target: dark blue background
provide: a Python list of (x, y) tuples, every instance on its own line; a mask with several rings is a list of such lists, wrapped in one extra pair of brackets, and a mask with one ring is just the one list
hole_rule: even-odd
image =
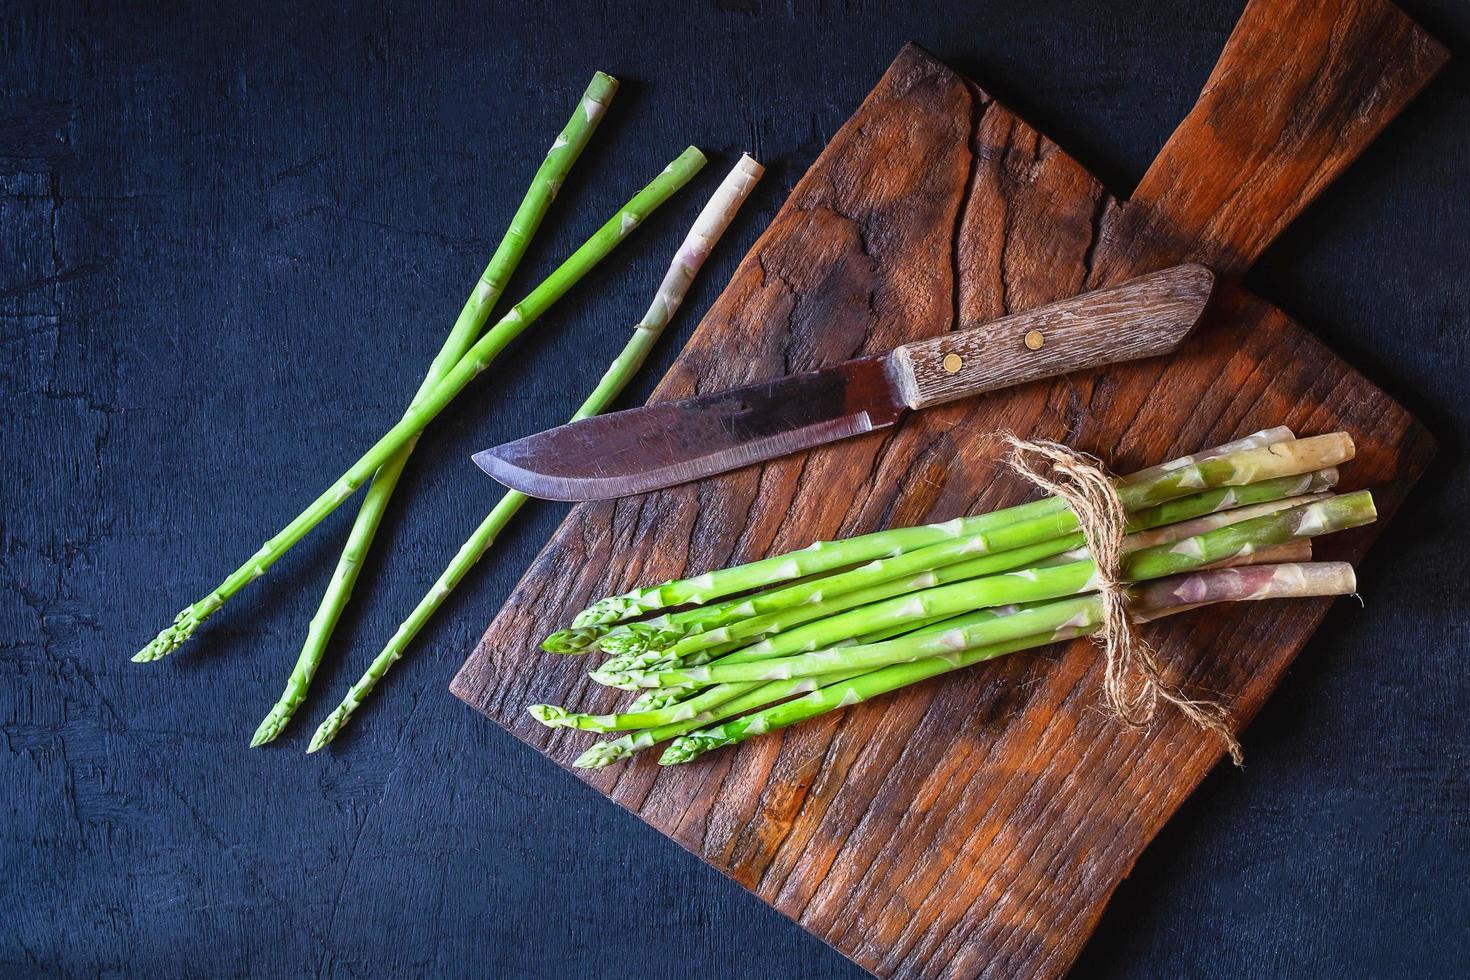
[[(857, 968), (447, 695), (448, 680), (565, 507), (533, 504), (330, 752), (302, 755), (310, 733), (497, 495), (466, 459), (470, 451), (563, 420), (617, 350), (699, 202), (743, 148), (767, 161), (770, 172), (655, 359), (662, 368), (788, 189), (909, 38), (987, 84), (1125, 193), (1195, 97), (1240, 8), (1233, 2), (792, 3), (522, 4), (9, 3), (0, 19), (0, 673), (0, 966), (6, 974), (664, 976), (855, 977)], [(1442, 441), (1438, 465), (1362, 569), (1364, 607), (1341, 601), (1245, 739), (1249, 769), (1214, 773), (1147, 853), (1106, 914), (1078, 972), (1115, 976), (1435, 975), (1470, 962), (1466, 578), (1467, 317), (1470, 313), (1470, 77), (1454, 64), (1263, 259), (1253, 282), (1421, 415)], [(245, 742), (284, 681), (353, 509), (342, 510), (166, 663), (134, 666), (128, 656), (289, 517), (397, 415), (489, 254), (535, 164), (594, 68), (625, 81), (609, 118), (563, 193), (510, 292), (518, 295), (688, 142), (707, 149), (714, 165), (475, 386), (425, 437), (310, 700), (280, 743), (252, 752)], [(1470, 42), (1470, 14), (1458, 0), (1415, 0), (1408, 6), (1459, 52)]]

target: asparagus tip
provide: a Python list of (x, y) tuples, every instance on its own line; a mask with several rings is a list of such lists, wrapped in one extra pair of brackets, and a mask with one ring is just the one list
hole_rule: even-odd
[(539, 722), (548, 727), (564, 727), (564, 721), (570, 713), (564, 708), (559, 706), (547, 704), (535, 704), (528, 707), (528, 713)]
[(345, 722), (347, 715), (342, 706), (338, 706), (318, 727), (313, 735), (307, 750), (308, 754), (316, 752), (335, 739)]
[(288, 719), (279, 716), (277, 711), (273, 708), (266, 718), (260, 723), (252, 737), (250, 744), (251, 748), (259, 747), (275, 740), (284, 728), (285, 723)]
[[(632, 655), (646, 652), (659, 637), (656, 633), (620, 627), (617, 631), (611, 632), (602, 637), (598, 644), (599, 649), (606, 653), (616, 655)], [(639, 624), (626, 624), (633, 627)]]
[(602, 742), (592, 746), (579, 756), (572, 764), (574, 768), (584, 769), (603, 768), (625, 757), (626, 753), (616, 742)]
[(597, 602), (578, 613), (573, 619), (571, 629), (578, 629), (598, 626), (607, 623), (614, 622), (620, 617), (618, 611), (613, 608), (612, 599), (618, 597), (610, 597)]
[(690, 762), (706, 752), (722, 745), (723, 741), (713, 736), (695, 733), (677, 738), (668, 746), (658, 760), (660, 766), (678, 765)]
[(632, 672), (600, 669), (589, 673), (592, 679), (601, 685), (627, 690), (635, 690), (642, 686), (638, 681), (638, 675)]
[(557, 654), (583, 654), (591, 649), (603, 631), (595, 628), (579, 627), (574, 627), (558, 630), (546, 637), (541, 644), (542, 651)]
[(192, 635), (203, 619), (195, 614), (195, 607), (191, 605), (179, 612), (172, 623), (159, 632), (153, 640), (131, 658), (132, 662), (138, 663), (151, 662), (167, 656), (184, 644)]

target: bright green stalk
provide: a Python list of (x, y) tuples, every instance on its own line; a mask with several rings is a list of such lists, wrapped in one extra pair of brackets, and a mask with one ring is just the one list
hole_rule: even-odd
[[(1081, 636), (1099, 629), (1102, 607), (1096, 596), (1081, 600), (1065, 600), (1015, 614), (1010, 629), (1014, 629), (1023, 616), (1055, 606), (1071, 608), (1091, 599), (1092, 609), (1076, 611), (1071, 622), (1042, 614), (1034, 619), (1060, 623), (1053, 629), (979, 645), (947, 655), (891, 665), (871, 672), (829, 683), (801, 697), (764, 709), (710, 729), (676, 738), (659, 761), (666, 765), (686, 763), (708, 751), (794, 724), (834, 709), (846, 707), (935, 676), (1013, 652)], [(1213, 602), (1346, 594), (1355, 588), (1351, 566), (1339, 562), (1316, 565), (1265, 565), (1180, 576), (1143, 589), (1130, 589), (1132, 606), (1152, 619), (1173, 609), (1178, 611)], [(589, 750), (591, 758), (589, 764), (599, 764), (599, 755)], [(983, 613), (965, 619), (984, 619)]]
[(132, 659), (137, 662), (157, 660), (176, 650), (204, 621), (247, 584), (264, 573), (283, 554), (360, 487), (399, 450), (410, 443), (498, 354), (632, 232), (644, 219), (690, 179), (705, 163), (704, 155), (692, 146), (651, 182), (479, 340), (439, 383), (435, 386), (329, 488), (213, 591), (180, 612), (174, 621)]
[[(657, 703), (650, 697), (671, 689), (648, 689), (627, 711), (613, 714), (574, 713), (556, 705), (538, 704), (527, 709), (543, 725), (601, 732), (631, 729), (654, 728), (678, 722), (696, 721), (693, 728), (717, 717), (708, 713), (724, 703), (762, 685), (762, 681), (708, 686), (695, 695)], [(895, 624), (847, 642), (854, 643), (875, 643), (914, 630), (920, 630), (941, 621), (936, 618), (915, 623)], [(798, 691), (791, 689), (770, 698), (787, 696)], [(673, 735), (665, 735), (655, 741), (661, 741)], [(823, 678), (824, 683), (835, 678)]]
[[(1080, 534), (930, 570), (909, 578), (892, 580), (816, 603), (747, 620), (706, 633), (686, 637), (668, 651), (653, 651), (632, 663), (608, 661), (589, 675), (600, 684), (626, 689), (648, 686), (643, 679), (709, 663), (741, 663), (801, 650), (831, 646), (887, 623), (875, 622), (867, 610), (875, 604), (902, 602), (907, 596), (952, 583), (1031, 566), (1052, 555), (1083, 544)], [(910, 619), (916, 621), (924, 617), (917, 610)]]
[[(1225, 601), (1346, 594), (1356, 587), (1351, 566), (1340, 563), (1298, 564), (1288, 563), (1227, 572), (1197, 572), (1133, 587), (1131, 607), (1137, 620), (1148, 621)], [(701, 711), (695, 718), (668, 722), (590, 746), (572, 765), (579, 768), (600, 768), (666, 740), (697, 731), (698, 727), (768, 705), (790, 696), (847, 682), (871, 672), (851, 671), (842, 673), (753, 684), (730, 684), (708, 689), (739, 690), (734, 698)], [(935, 633), (987, 621), (997, 614), (993, 609), (930, 622), (912, 635)], [(915, 680), (956, 669), (953, 659), (929, 658), (913, 674)], [(1085, 634), (1083, 629), (1069, 628), (1062, 632), (1033, 637), (1037, 645)], [(966, 653), (962, 665), (999, 655), (999, 648), (986, 647), (990, 654), (976, 656)], [(908, 627), (898, 627), (862, 638), (863, 643), (875, 642)], [(699, 746), (685, 742), (677, 751), (677, 757)]]
[[(590, 83), (569, 120), (552, 145), (538, 169), (507, 230), (410, 403), (411, 408), (460, 360), (478, 337), (570, 169), (585, 148), (617, 89), (618, 81), (599, 71)], [(251, 742), (252, 748), (276, 739), (304, 698), (341, 615), (351, 595), (365, 558), (415, 444), (411, 440), (378, 469), (367, 491), (320, 606), (310, 622), (305, 642), (283, 693), (256, 730)]]
[[(1057, 527), (1076, 527), (1076, 519), (1067, 511), (915, 550), (891, 559), (882, 559), (827, 580), (844, 584), (865, 579), (879, 579), (877, 583), (853, 590), (834, 585), (835, 596), (814, 588), (820, 581), (755, 597), (734, 608), (753, 611), (759, 602), (769, 602), (775, 611), (754, 615), (677, 640), (669, 649), (607, 661), (592, 675), (599, 680), (615, 679), (618, 674), (654, 669), (663, 660), (670, 667), (693, 663), (691, 656), (718, 647), (751, 642), (788, 631), (801, 624), (816, 622), (822, 632), (821, 646), (834, 642), (832, 631), (852, 620), (829, 621), (830, 616), (884, 599), (939, 585), (1030, 566), (1086, 545), (1081, 532), (1057, 533)], [(1248, 486), (1218, 488), (1136, 511), (1130, 518), (1130, 528), (1151, 535), (1146, 540), (1179, 538), (1256, 515), (1253, 508), (1336, 482), (1335, 470), (1272, 479)], [(778, 647), (789, 653), (814, 640), (796, 639)], [(775, 646), (768, 644), (750, 653), (772, 656)], [(773, 602), (783, 592), (793, 593), (795, 601)], [(1191, 528), (1190, 519), (1204, 522)], [(899, 570), (904, 577), (892, 577)]]
[[(670, 606), (704, 602), (845, 565), (902, 554), (908, 551), (993, 530), (1018, 521), (1044, 517), (1066, 510), (1064, 501), (1052, 497), (1004, 510), (930, 525), (886, 530), (835, 542), (818, 542), (803, 550), (609, 597), (580, 612), (573, 620), (574, 629), (627, 619)], [(1352, 442), (1343, 432), (1324, 436), (1241, 449), (1218, 455), (1216, 450), (1164, 464), (1149, 471), (1158, 474), (1144, 480), (1128, 479), (1117, 481), (1118, 493), (1128, 511), (1138, 510), (1211, 487), (1236, 486), (1324, 469), (1352, 457)]]
[[(600, 768), (659, 743), (696, 730), (709, 723), (738, 715), (797, 693), (812, 690), (815, 686), (835, 683), (858, 675), (851, 673), (788, 681), (706, 687), (705, 692), (721, 691), (724, 696), (710, 699), (711, 705), (694, 715), (679, 721), (670, 721), (593, 745), (572, 763), (576, 768)], [(599, 716), (566, 716), (547, 723), (557, 727), (574, 727), (587, 730), (606, 731), (628, 726), (617, 725), (600, 729), (594, 725), (577, 723), (575, 717), (595, 718)], [(901, 624), (860, 638), (860, 642), (877, 642), (910, 630), (913, 624)], [(647, 689), (638, 701), (644, 701), (665, 691), (677, 691), (681, 688)], [(930, 629), (941, 623), (938, 619), (922, 624)], [(687, 699), (680, 698), (668, 703), (672, 705)], [(533, 707), (532, 714), (542, 720)], [(640, 710), (635, 701), (634, 711)]]
[[(872, 669), (924, 657), (944, 655), (977, 645), (1054, 628), (1043, 621), (1032, 627), (1029, 611), (1006, 617), (1005, 622), (935, 635), (907, 636), (883, 643), (823, 649), (797, 655), (736, 662), (733, 656), (712, 665), (655, 672), (632, 672), (616, 678), (620, 683), (648, 687), (783, 679), (862, 668)], [(1121, 578), (1136, 582), (1165, 577), (1290, 541), (1369, 523), (1376, 517), (1370, 493), (1364, 491), (1317, 501), (1123, 556)], [(849, 615), (854, 623), (842, 624), (836, 639), (866, 631), (883, 624), (1077, 595), (1097, 589), (1096, 565), (1089, 559), (1051, 567), (1031, 568), (929, 589), (870, 605)], [(1048, 606), (1061, 613), (1069, 608), (1061, 602)]]
[[(730, 604), (722, 604), (718, 613), (698, 620), (697, 640), (677, 634), (678, 624), (673, 620), (646, 633), (653, 649), (657, 640), (674, 641), (670, 654), (678, 656), (719, 643), (766, 634), (819, 616), (810, 606), (834, 612), (873, 600), (865, 597), (832, 604), (839, 596), (867, 596), (866, 587), (989, 554), (996, 555), (1062, 538), (1069, 543), (1049, 553), (1055, 554), (1081, 543), (1076, 516), (1067, 509), (869, 562), (850, 571), (808, 580), (804, 583), (760, 593)], [(1178, 522), (1197, 520), (1270, 501), (1277, 510), (1282, 499), (1331, 487), (1338, 477), (1334, 469), (1277, 478), (1241, 487), (1223, 487), (1145, 508), (1130, 515), (1129, 530), (1159, 529), (1154, 536), (1167, 535)], [(1234, 520), (1228, 517), (1172, 537), (1184, 537)], [(1000, 563), (977, 575), (1020, 566)], [(786, 613), (807, 606), (801, 613)], [(617, 670), (604, 664), (602, 670)]]
[[(600, 768), (664, 741), (687, 734), (713, 722), (745, 713), (792, 695), (814, 691), (825, 682), (837, 682), (839, 678), (804, 678), (787, 681), (721, 686), (710, 691), (729, 690), (737, 691), (727, 699), (686, 718), (643, 729), (591, 746), (572, 763), (575, 768)], [(849, 679), (853, 674), (839, 679)]]
[[(658, 592), (660, 601), (677, 599), (688, 579), (607, 598), (576, 617), (589, 621), (551, 634), (541, 645), (549, 653), (585, 653), (595, 645), (610, 653), (636, 653), (666, 645), (683, 636), (701, 632), (732, 620), (726, 615), (731, 610), (744, 609), (743, 602), (798, 584), (827, 578), (830, 571), (843, 567), (841, 561), (814, 561), (799, 553), (813, 569), (813, 573), (794, 580), (775, 579), (779, 584), (758, 594), (659, 616), (643, 622), (632, 622), (614, 626), (602, 613), (620, 609), (641, 593)], [(1258, 432), (1200, 453), (1155, 466), (1121, 478), (1121, 484), (1142, 484), (1159, 479), (1182, 466), (1240, 450), (1284, 442), (1295, 438), (1289, 428), (1279, 427)], [(1007, 508), (974, 520), (975, 533), (1032, 518), (1041, 518), (1066, 510), (1063, 503), (1055, 498)], [(896, 550), (883, 550), (890, 532), (877, 532), (862, 537), (867, 544), (855, 552), (863, 556), (847, 564), (904, 554), (909, 549), (900, 541)], [(760, 577), (773, 564), (787, 555), (739, 567), (741, 582)], [(747, 591), (722, 582), (719, 586), (724, 595)], [(680, 605), (684, 602), (666, 601), (664, 606)], [(756, 614), (743, 611), (736, 619)], [(949, 524), (929, 526), (948, 529)], [(854, 538), (841, 543), (850, 547)], [(948, 536), (940, 533), (938, 540), (942, 541)]]
[[(570, 423), (601, 413), (614, 400), (641, 367), (664, 328), (678, 308), (695, 275), (764, 170), (749, 156), (743, 156), (704, 208), (681, 245), (649, 309), (626, 344), (597, 385), (570, 419)], [(506, 524), (528, 498), (523, 494), (510, 490), (462, 546), (436, 584), (411, 613), (336, 709), (323, 721), (314, 734), (307, 752), (314, 752), (332, 740), (396, 661), (400, 660), (405, 649), (466, 574), (490, 548)]]

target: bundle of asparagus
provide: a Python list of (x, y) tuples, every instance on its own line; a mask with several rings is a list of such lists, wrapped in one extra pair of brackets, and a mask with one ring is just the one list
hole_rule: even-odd
[[(533, 705), (531, 714), (547, 726), (629, 734), (593, 746), (573, 764), (598, 768), (672, 738), (661, 764), (685, 763), (709, 751), (983, 660), (1099, 631), (1106, 617), (1102, 589), (1113, 586), (1093, 560), (1077, 515), (1061, 497), (1053, 496), (1002, 510), (936, 524), (877, 532), (600, 599), (543, 642), (547, 652), (578, 655), (596, 649), (612, 655), (590, 673), (602, 685), (644, 692), (621, 713), (580, 713), (555, 705)], [(1312, 537), (1372, 522), (1376, 514), (1369, 492), (1333, 495), (1338, 465), (1352, 458), (1354, 445), (1345, 432), (1298, 439), (1288, 428), (1274, 428), (1118, 479), (1112, 485), (1128, 519), (1117, 571), (1131, 618), (1141, 622), (1218, 602), (1344, 594), (1354, 590), (1353, 570), (1345, 564), (1310, 562)]]

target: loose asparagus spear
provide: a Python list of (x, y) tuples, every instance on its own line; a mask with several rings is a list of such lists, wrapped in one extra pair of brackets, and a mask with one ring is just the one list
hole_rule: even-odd
[[(478, 337), (570, 169), (585, 148), (617, 89), (617, 80), (598, 71), (584, 93), (567, 124), (553, 142), (514, 215), (505, 234), (410, 403), (411, 408), (458, 362)], [(352, 593), (363, 563), (415, 443), (410, 442), (388, 459), (374, 475), (317, 612), (311, 619), (304, 645), (283, 692), (251, 738), (252, 748), (272, 741), (280, 734), (305, 696), (331, 636)]]
[[(1010, 523), (1057, 513), (1067, 509), (1059, 498), (1046, 498), (1006, 510), (935, 524), (882, 531), (834, 542), (817, 542), (807, 549), (608, 597), (585, 609), (574, 618), (572, 628), (589, 627), (634, 618), (656, 610), (689, 603), (700, 603), (848, 564), (875, 559), (998, 528)], [(1127, 511), (1137, 510), (1210, 487), (1243, 485), (1277, 477), (1306, 473), (1336, 465), (1352, 457), (1352, 441), (1344, 432), (1239, 450), (1217, 456), (1208, 453), (1163, 465), (1156, 476), (1140, 481), (1118, 481), (1117, 489)]]
[[(1375, 516), (1371, 495), (1365, 491), (1321, 500), (1123, 556), (1122, 578), (1135, 582), (1164, 577), (1303, 537), (1310, 537), (1371, 522)], [(908, 637), (872, 645), (819, 650), (794, 656), (731, 663), (732, 657), (718, 664), (665, 671), (627, 672), (611, 680), (642, 687), (780, 679), (866, 667), (873, 668), (962, 649), (1023, 634), (1005, 631), (1025, 628), (1043, 614), (1028, 612), (1026, 616), (933, 637)], [(934, 588), (891, 599), (856, 611), (872, 625), (1087, 593), (1097, 588), (1096, 567), (1090, 559), (1048, 568), (1033, 568)], [(1102, 602), (1097, 595), (1053, 603), (1054, 614), (1081, 615)], [(1041, 632), (1060, 624), (1040, 623), (1028, 632)], [(865, 631), (847, 626), (842, 637)]]
[(514, 339), (599, 262), (653, 211), (693, 176), (705, 163), (704, 155), (692, 146), (674, 161), (469, 349), (468, 354), (329, 488), (208, 595), (182, 610), (172, 623), (132, 658), (136, 663), (157, 660), (173, 652), (193, 634), (197, 627), (238, 591), (263, 573), (302, 537), (366, 482), (380, 466), (411, 441)]
[[(682, 301), (695, 276), (763, 172), (763, 168), (746, 154), (727, 176), (703, 210), (679, 248), (646, 314), (596, 387), (570, 419), (574, 421), (601, 413), (632, 379)], [(332, 740), (395, 662), (401, 658), (407, 646), (473, 565), (488, 551), (508, 521), (528, 498), (513, 490), (505, 495), (461, 548), (429, 593), (425, 596), (341, 702), (316, 729), (307, 752), (315, 752)]]
[[(971, 648), (957, 654), (898, 664), (821, 687), (803, 696), (705, 730), (677, 738), (659, 760), (663, 765), (684, 764), (715, 748), (735, 744), (753, 736), (780, 729), (834, 709), (853, 705), (918, 681), (1016, 651), (1079, 636), (1098, 629), (1099, 617), (1095, 615), (1045, 632)], [(1352, 568), (1342, 562), (1316, 565), (1267, 565), (1192, 574), (1157, 584), (1158, 589), (1132, 590), (1135, 604), (1156, 615), (1168, 603), (1191, 607), (1202, 602), (1347, 594), (1355, 588)], [(596, 765), (600, 760), (596, 755), (589, 762)]]
[[(1047, 563), (1047, 559), (1085, 547), (1082, 532), (1073, 532), (963, 561), (954, 560), (976, 549), (966, 548), (964, 539), (923, 548), (892, 559), (880, 560), (834, 579), (847, 579), (873, 568), (902, 568), (909, 575), (851, 591), (838, 588), (835, 597), (813, 592), (788, 608), (744, 619), (680, 639), (667, 649), (613, 659), (600, 666), (593, 677), (605, 681), (625, 672), (680, 666), (702, 651), (772, 636), (806, 623), (817, 623), (823, 645), (832, 642), (833, 630), (846, 626), (851, 619), (830, 619), (836, 614), (885, 599), (944, 584)], [(1135, 512), (1130, 519), (1131, 527), (1156, 530), (1125, 538), (1126, 550), (1138, 550), (1146, 542), (1175, 540), (1308, 501), (1305, 497), (1285, 496), (1335, 482), (1335, 470), (1280, 478), (1242, 487), (1221, 488), (1181, 498)], [(812, 638), (780, 645), (787, 652), (800, 648), (794, 642), (815, 642), (816, 634), (803, 634)], [(996, 540), (1012, 529), (1025, 529), (1029, 521), (1000, 528)], [(775, 655), (772, 645), (750, 651), (765, 656)], [(1220, 511), (1223, 503), (1251, 505)], [(1086, 558), (1085, 551), (1072, 559)]]

